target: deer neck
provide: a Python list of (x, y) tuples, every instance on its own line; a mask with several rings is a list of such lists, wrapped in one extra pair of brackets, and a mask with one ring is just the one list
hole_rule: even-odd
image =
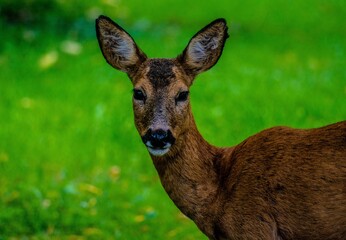
[(221, 158), (223, 149), (210, 145), (201, 135), (197, 129), (193, 116), (190, 114), (190, 126), (188, 130), (182, 134), (173, 146), (169, 153), (161, 157), (151, 156), (154, 164), (158, 172), (162, 184), (168, 194), (175, 204), (184, 214), (192, 219), (196, 222), (205, 222), (206, 218), (210, 218), (208, 211), (216, 211), (213, 206), (216, 201), (216, 197), (218, 188), (218, 177), (215, 168), (215, 160)]

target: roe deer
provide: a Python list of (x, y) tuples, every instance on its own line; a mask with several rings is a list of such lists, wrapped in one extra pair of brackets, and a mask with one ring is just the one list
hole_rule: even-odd
[(115, 68), (127, 73), (133, 84), (133, 107), (136, 128), (149, 152), (164, 188), (177, 207), (188, 217), (193, 220), (202, 232), (211, 239), (346, 239), (346, 121), (315, 129), (301, 130), (284, 127), (273, 127), (248, 138), (238, 145), (226, 148), (220, 148), (210, 145), (201, 135), (197, 129), (191, 110), (189, 98), (189, 89), (196, 75), (211, 68), (219, 59), (228, 35), (226, 21), (219, 18), (202, 29), (192, 37), (184, 51), (178, 57), (171, 59), (148, 58), (124, 29), (107, 17), (101, 15), (96, 21), (97, 38), (103, 55), (108, 63)]

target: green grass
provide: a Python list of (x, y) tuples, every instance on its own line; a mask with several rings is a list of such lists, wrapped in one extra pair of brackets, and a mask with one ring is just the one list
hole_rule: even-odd
[[(0, 239), (205, 239), (192, 222), (181, 215), (164, 191), (149, 157), (134, 127), (131, 100), (131, 85), (125, 74), (116, 71), (107, 65), (100, 52), (94, 34), (94, 22), (84, 16), (93, 11), (106, 14), (123, 25), (134, 37), (143, 50), (151, 57), (173, 57), (181, 52), (193, 34), (214, 18), (225, 17), (230, 24), (231, 34), (219, 63), (211, 70), (197, 78), (191, 90), (192, 106), (199, 129), (208, 141), (221, 146), (237, 144), (247, 137), (265, 128), (277, 125), (286, 125), (299, 128), (316, 127), (346, 119), (346, 32), (344, 27), (346, 7), (343, 1), (308, 1), (300, 2), (274, 1), (221, 1), (217, 3), (188, 1), (160, 1), (143, 4), (128, 0), (109, 6), (101, 2), (91, 6), (87, 5), (74, 25), (66, 29), (52, 29), (49, 24), (41, 26), (11, 25), (0, 42)], [(80, 44), (82, 51), (72, 55), (66, 52), (66, 40), (72, 40)], [(8, 24), (1, 22), (2, 29)]]

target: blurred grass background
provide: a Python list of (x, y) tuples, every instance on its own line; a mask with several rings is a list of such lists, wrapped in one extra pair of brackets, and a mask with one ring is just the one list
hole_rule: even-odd
[(149, 157), (134, 127), (131, 100), (131, 85), (125, 74), (114, 70), (103, 59), (95, 37), (94, 20), (100, 14), (107, 15), (123, 26), (150, 57), (174, 57), (180, 53), (194, 34), (206, 24), (218, 17), (226, 18), (230, 27), (230, 36), (221, 59), (213, 69), (197, 78), (191, 90), (193, 110), (199, 129), (208, 141), (216, 145), (234, 145), (260, 130), (276, 125), (286, 125), (299, 128), (319, 127), (346, 118), (346, 27), (346, 4), (344, 0), (268, 1), (200, 1), (176, 0), (143, 2), (132, 0), (69, 1), (65, 0), (0, 0), (0, 236), (0, 240), (7, 239), (205, 239), (192, 222), (181, 215), (164, 191)]

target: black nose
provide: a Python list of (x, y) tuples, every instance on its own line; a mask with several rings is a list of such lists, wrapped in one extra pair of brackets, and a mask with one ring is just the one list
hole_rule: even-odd
[(165, 147), (168, 144), (173, 144), (175, 140), (170, 130), (162, 130), (164, 129), (152, 130), (150, 128), (142, 139), (145, 144), (147, 144), (149, 141), (153, 148), (161, 149)]

